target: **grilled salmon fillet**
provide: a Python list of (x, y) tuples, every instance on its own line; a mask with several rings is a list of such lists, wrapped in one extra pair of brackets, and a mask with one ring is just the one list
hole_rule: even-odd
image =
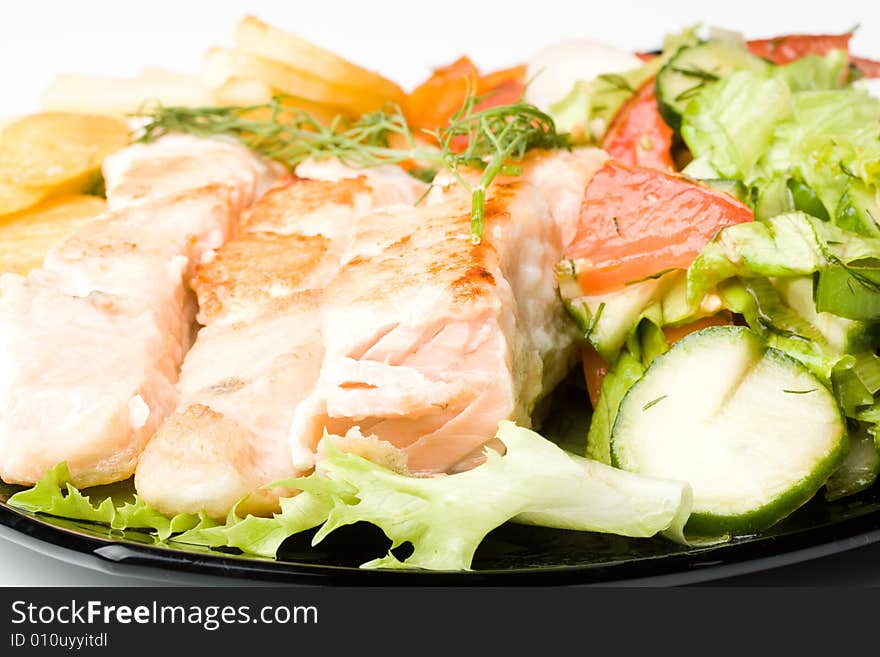
[(176, 403), (175, 385), (180, 364), (189, 345), (196, 307), (187, 283), (197, 261), (227, 240), (241, 212), (272, 179), (275, 171), (240, 147), (217, 141), (172, 137), (147, 145), (135, 145), (112, 156), (103, 164), (111, 210), (79, 230), (49, 252), (43, 267), (25, 278), (9, 274), (0, 277), (0, 351), (5, 355), (0, 391), (0, 478), (10, 483), (32, 484), (59, 461), (67, 461), (75, 486), (90, 486), (129, 478), (145, 443)]
[[(378, 207), (401, 203), (412, 204), (424, 191), (424, 185), (408, 183), (402, 188), (397, 173), (385, 177), (373, 170), (370, 176), (342, 176), (337, 180), (296, 179), (286, 186), (271, 190), (245, 214), (238, 237), (202, 259), (192, 284), (198, 295), (200, 321), (206, 324), (184, 362), (178, 387), (180, 403), (176, 411), (163, 423), (142, 454), (134, 481), (139, 494), (156, 508), (167, 513), (204, 511), (216, 518), (223, 518), (234, 503), (267, 483), (294, 475), (288, 437), (295, 407), (312, 391), (323, 361), (321, 288), (336, 274), (360, 215)], [(268, 490), (264, 496), (250, 495), (247, 510), (261, 513), (273, 508), (278, 495)]]
[(322, 292), (324, 361), (313, 392), (295, 410), (289, 438), (295, 466), (304, 471), (313, 465), (315, 450), (325, 429), (334, 434), (374, 436), (406, 451), (412, 472), (432, 473), (448, 471), (480, 449), (494, 434), (501, 419), (512, 419), (528, 427), (534, 402), (564, 376), (571, 362), (574, 334), (558, 300), (552, 270), (562, 253), (560, 232), (539, 189), (527, 183), (494, 184), (489, 193), (482, 244), (470, 244), (470, 203), (455, 199), (420, 208), (398, 208), (362, 216), (339, 273)]
[[(548, 151), (534, 150), (527, 153), (521, 164), (522, 175), (515, 179), (526, 182), (535, 186), (547, 201), (552, 218), (558, 225), (564, 250), (574, 241), (578, 230), (580, 211), (587, 185), (609, 157), (605, 151), (591, 147), (581, 147), (570, 151), (562, 150)], [(452, 198), (461, 198), (467, 194), (451, 174), (441, 173), (436, 177), (428, 199), (429, 203), (443, 202)], [(477, 183), (480, 174), (476, 172), (468, 172), (463, 175)], [(500, 183), (512, 180), (499, 177), (495, 182)]]

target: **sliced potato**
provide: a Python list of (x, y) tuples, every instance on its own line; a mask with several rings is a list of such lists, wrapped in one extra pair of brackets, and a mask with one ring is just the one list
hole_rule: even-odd
[(252, 16), (243, 19), (236, 28), (233, 38), (238, 50), (282, 63), (318, 78), (340, 85), (362, 90), (381, 97), (386, 101), (401, 103), (405, 94), (398, 85), (377, 73), (361, 67), (337, 55), (284, 30), (269, 25)]
[(274, 90), (316, 103), (339, 106), (357, 115), (380, 109), (386, 104), (387, 99), (370, 92), (339, 85), (269, 59), (240, 51), (220, 48), (215, 48), (208, 51), (205, 57), (202, 73), (202, 81), (213, 90), (236, 80), (257, 80)]
[(0, 182), (0, 216), (20, 211), (30, 207), (40, 202), (49, 195), (49, 188), (35, 188), (13, 185)]
[(107, 114), (121, 116), (136, 112), (148, 102), (156, 102), (170, 106), (208, 106), (213, 104), (210, 91), (202, 86), (196, 76), (157, 69), (147, 69), (140, 77), (134, 78), (117, 79), (79, 75), (63, 75), (56, 77), (43, 97), (42, 107), (48, 111), (56, 111)]
[(49, 187), (61, 185), (98, 169), (106, 156), (128, 144), (130, 135), (128, 126), (120, 120), (107, 116), (64, 113), (40, 113), (21, 118), (5, 126), (0, 133), (0, 182), (31, 187)]
[(48, 250), (67, 236), (99, 215), (106, 210), (106, 202), (97, 196), (69, 195), (50, 199), (26, 210), (3, 217), (0, 221), (0, 273), (10, 272), (25, 275), (30, 271), (41, 266)]

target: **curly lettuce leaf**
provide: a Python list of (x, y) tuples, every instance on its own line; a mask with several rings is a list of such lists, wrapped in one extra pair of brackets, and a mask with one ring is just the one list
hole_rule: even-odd
[(131, 529), (147, 530), (159, 541), (185, 548), (236, 548), (245, 553), (272, 558), (287, 537), (320, 526), (314, 544), (339, 527), (363, 520), (380, 527), (396, 546), (409, 541), (415, 547), (412, 556), (402, 562), (391, 554), (367, 563), (364, 567), (415, 568), (457, 570), (469, 568), (476, 548), (488, 532), (507, 521), (586, 531), (610, 532), (645, 538), (663, 532), (675, 540), (684, 541), (683, 528), (690, 514), (691, 494), (688, 484), (645, 477), (571, 455), (535, 433), (507, 422), (500, 424), (498, 436), (507, 449), (503, 456), (488, 449), (486, 463), (461, 474), (427, 478), (405, 476), (335, 447), (331, 437), (326, 437), (318, 471), (310, 476), (271, 484), (301, 490), (298, 495), (280, 500), (280, 510), (271, 517), (239, 516), (234, 507), (224, 523), (217, 523), (204, 514), (186, 514), (167, 519), (136, 496), (125, 503), (108, 498), (96, 505), (69, 483), (69, 473), (64, 462), (52, 469), (32, 488), (15, 494), (8, 503), (21, 510), (99, 523), (116, 530)]
[(13, 507), (35, 513), (41, 513), (70, 519), (104, 523), (110, 525), (115, 518), (116, 510), (111, 499), (105, 499), (97, 505), (93, 505), (88, 497), (84, 496), (70, 483), (71, 477), (66, 462), (62, 462), (47, 471), (46, 475), (31, 488), (17, 493), (8, 499), (8, 504)]
[(136, 495), (129, 499), (120, 501), (108, 496), (95, 503), (70, 483), (71, 477), (66, 463), (62, 462), (47, 471), (46, 475), (31, 488), (18, 492), (9, 498), (8, 505), (33, 513), (40, 513), (68, 519), (103, 524), (114, 530), (136, 529), (149, 531), (161, 542), (175, 533), (187, 530), (198, 522), (198, 517), (192, 514), (181, 514), (169, 518), (155, 510)]
[[(537, 434), (508, 422), (501, 422), (497, 436), (507, 448), (504, 456), (487, 449), (485, 462), (473, 470), (448, 476), (417, 478), (400, 475), (353, 454), (342, 452), (333, 447), (332, 439), (325, 442), (326, 456), (321, 465), (321, 474), (310, 481), (309, 491), (335, 497), (334, 507), (316, 535), (315, 544), (340, 527), (362, 521), (379, 526), (396, 547), (408, 542), (414, 547), (411, 556), (402, 562), (391, 553), (363, 565), (368, 568), (419, 568), (437, 570), (458, 570), (470, 568), (476, 547), (491, 530), (510, 520), (584, 531), (597, 531), (644, 537), (667, 531), (683, 540), (682, 529), (690, 513), (691, 493), (688, 484), (638, 476), (595, 462), (574, 458)], [(354, 492), (354, 504), (335, 495), (340, 484)]]

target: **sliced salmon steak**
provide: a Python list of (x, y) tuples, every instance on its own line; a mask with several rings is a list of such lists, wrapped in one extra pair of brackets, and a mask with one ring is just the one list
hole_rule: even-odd
[(296, 408), (290, 434), (294, 466), (305, 471), (313, 465), (315, 450), (325, 430), (341, 436), (373, 436), (406, 451), (410, 470), (417, 473), (446, 472), (472, 457), (495, 433), (499, 420), (512, 419), (528, 427), (533, 406), (543, 393), (553, 388), (570, 368), (574, 333), (558, 299), (552, 267), (563, 252), (560, 232), (539, 189), (527, 183), (504, 183), (491, 186), (482, 243), (470, 244), (470, 206), (467, 200), (453, 199), (427, 206), (381, 211), (361, 217), (341, 270), (322, 292), (324, 360), (313, 393)]
[(107, 159), (104, 169), (111, 210), (70, 236), (48, 253), (43, 267), (25, 278), (10, 274), (0, 276), (0, 349), (5, 355), (0, 396), (0, 477), (9, 483), (32, 484), (60, 461), (67, 461), (75, 486), (90, 486), (129, 478), (146, 441), (175, 405), (178, 368), (191, 341), (195, 305), (186, 280), (203, 254), (221, 245), (231, 233), (239, 214), (271, 180), (274, 171), (243, 148), (217, 141), (169, 138), (150, 145), (135, 145)]
[[(135, 482), (138, 491), (150, 504), (166, 513), (205, 511), (213, 517), (223, 518), (236, 502), (269, 482), (295, 475), (287, 436), (296, 406), (312, 392), (323, 361), (321, 289), (337, 272), (360, 215), (379, 206), (413, 203), (426, 189), (420, 184), (401, 187), (397, 173), (382, 175), (374, 170), (369, 177), (341, 175), (335, 180), (296, 179), (284, 187), (272, 190), (244, 215), (239, 236), (201, 261), (193, 285), (198, 295), (200, 319), (205, 325), (183, 364), (179, 385), (180, 404), (149, 442), (138, 465)], [(247, 510), (256, 514), (272, 510), (278, 495), (270, 491), (249, 496)]]
[[(506, 182), (523, 181), (535, 186), (548, 204), (551, 216), (558, 225), (563, 248), (567, 249), (577, 236), (584, 190), (608, 159), (608, 154), (599, 148), (583, 147), (570, 150), (545, 151), (537, 150), (530, 151), (518, 165), (523, 173), (516, 178), (497, 177), (494, 184), (502, 184)], [(464, 199), (470, 196), (451, 174), (441, 172), (435, 179), (427, 203), (438, 203), (454, 198)], [(480, 174), (474, 171), (462, 172), (463, 177), (474, 185), (478, 182)]]

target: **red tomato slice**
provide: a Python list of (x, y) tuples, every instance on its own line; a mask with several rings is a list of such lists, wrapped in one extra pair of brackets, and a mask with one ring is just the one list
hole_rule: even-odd
[(595, 348), (590, 345), (586, 345), (581, 349), (582, 364), (588, 393), (592, 407), (595, 408), (597, 403), (602, 384), (609, 368), (609, 364), (598, 352)]
[[(852, 37), (852, 33), (837, 35), (788, 35), (770, 39), (752, 40), (747, 43), (749, 50), (754, 54), (769, 60), (777, 64), (786, 64), (808, 55), (825, 55), (832, 50), (837, 49), (849, 51), (849, 43)], [(850, 61), (859, 68), (866, 78), (880, 78), (880, 62), (864, 58), (851, 56)]]
[(880, 78), (880, 61), (877, 61), (859, 57), (851, 57), (851, 62), (861, 70), (865, 78)]
[(723, 227), (753, 220), (752, 210), (733, 197), (678, 176), (643, 167), (625, 165), (610, 159), (597, 173), (586, 188), (576, 236), (565, 257), (574, 262), (580, 287), (584, 294), (600, 294), (620, 289), (626, 285), (669, 270), (687, 268), (710, 239)]
[(481, 110), (505, 104), (517, 102), (522, 96), (525, 86), (526, 66), (518, 66), (481, 75), (471, 60), (466, 57), (461, 57), (450, 65), (435, 70), (431, 77), (412, 91), (406, 98), (405, 109), (408, 120), (413, 127), (431, 130), (445, 127), (450, 119), (462, 106), (469, 92), (483, 97), (475, 106), (474, 110)]
[(809, 55), (824, 55), (835, 49), (849, 50), (849, 43), (852, 33), (837, 35), (803, 35), (799, 34), (782, 36), (770, 39), (754, 40), (748, 41), (747, 46), (752, 53), (776, 64), (786, 64)]
[(665, 171), (674, 170), (674, 164), (671, 152), (673, 130), (668, 126), (659, 113), (653, 77), (640, 88), (637, 94), (621, 108), (611, 125), (604, 139), (603, 148), (613, 158), (624, 164), (641, 166), (659, 169)]

